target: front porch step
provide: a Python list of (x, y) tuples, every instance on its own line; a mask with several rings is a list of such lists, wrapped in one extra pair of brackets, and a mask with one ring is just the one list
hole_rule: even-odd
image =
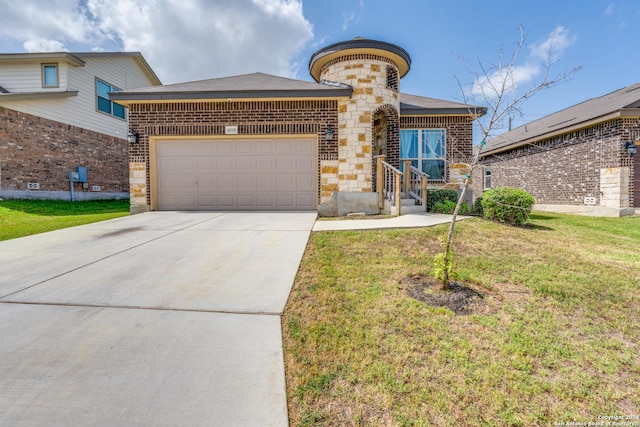
[(413, 204), (415, 205), (407, 206), (403, 205), (401, 209), (401, 213), (402, 215), (406, 214), (423, 213), (425, 212), (424, 206)]
[[(425, 213), (424, 206), (420, 205), (416, 205), (414, 199), (401, 199), (401, 214), (421, 213)], [(383, 209), (382, 213), (384, 214), (397, 215), (397, 207), (392, 205), (388, 200), (385, 200)]]

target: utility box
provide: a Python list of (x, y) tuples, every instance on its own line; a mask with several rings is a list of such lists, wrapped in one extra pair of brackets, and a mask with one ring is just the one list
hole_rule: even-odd
[(87, 171), (86, 167), (82, 166), (78, 166), (77, 169), (77, 173), (78, 177), (77, 182), (82, 183), (86, 183), (88, 182), (87, 177)]

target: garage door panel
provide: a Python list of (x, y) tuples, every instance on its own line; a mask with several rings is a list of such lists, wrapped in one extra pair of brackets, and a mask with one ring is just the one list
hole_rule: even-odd
[(235, 170), (234, 173), (249, 174), (253, 174), (256, 170), (257, 162), (256, 158), (252, 157), (239, 157), (237, 160), (236, 172)]
[(314, 197), (309, 195), (303, 194), (297, 194), (296, 197), (296, 203), (295, 201), (296, 206), (300, 209), (314, 209), (315, 207), (315, 201)]
[(230, 210), (315, 209), (317, 197), (317, 172), (316, 139), (270, 139), (248, 140), (244, 139), (222, 140), (160, 141), (157, 147), (157, 184), (158, 208), (168, 210)]
[(243, 143), (237, 143), (235, 146), (235, 153), (238, 154), (243, 154), (251, 156), (252, 154), (253, 156), (256, 151), (256, 144), (252, 141), (247, 141)]
[(315, 142), (311, 140), (300, 140), (296, 143), (295, 147), (296, 153), (300, 154), (304, 154), (313, 155), (315, 159)]
[(302, 173), (310, 171), (315, 170), (315, 163), (316, 165), (315, 159), (307, 159), (298, 157), (297, 159), (296, 157), (296, 172), (298, 173)]
[(256, 176), (241, 175), (237, 177), (237, 189), (239, 193), (246, 192), (255, 193), (257, 188), (256, 181)]
[(256, 172), (260, 173), (261, 176), (275, 172), (275, 167), (276, 165), (275, 160), (267, 157), (261, 157), (256, 160)]
[(233, 157), (226, 157), (216, 157), (215, 162), (215, 168), (211, 173), (222, 174), (231, 174), (236, 172), (237, 166), (237, 160)]
[(295, 187), (298, 192), (312, 192), (315, 188), (315, 180), (313, 177), (301, 176), (295, 176)]

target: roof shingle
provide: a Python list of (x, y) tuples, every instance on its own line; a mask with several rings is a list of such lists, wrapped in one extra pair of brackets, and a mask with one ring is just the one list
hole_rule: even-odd
[(487, 146), (483, 151), (483, 155), (504, 151), (560, 133), (568, 132), (589, 122), (631, 109), (636, 109), (640, 116), (640, 82), (596, 98), (593, 98), (542, 118), (519, 127), (489, 140)]

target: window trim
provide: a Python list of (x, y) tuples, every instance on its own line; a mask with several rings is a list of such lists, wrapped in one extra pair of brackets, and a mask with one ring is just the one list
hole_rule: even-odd
[[(444, 165), (442, 178), (438, 179), (429, 177), (430, 181), (446, 183), (449, 176), (447, 154), (447, 128), (410, 127), (412, 128), (404, 128), (400, 129), (400, 133), (403, 131), (418, 131), (418, 157), (414, 158), (406, 158), (400, 157), (400, 162), (402, 167), (403, 160), (417, 160), (418, 162), (427, 161), (443, 161)], [(421, 157), (422, 153), (422, 130), (437, 131), (441, 131), (443, 134), (443, 145), (444, 157)], [(400, 144), (402, 144), (402, 139), (400, 136)]]
[[(114, 102), (107, 98), (101, 97), (98, 91), (98, 87), (99, 83), (109, 86), (110, 89), (108, 93), (120, 91), (121, 89), (115, 86), (100, 78), (95, 77), (94, 91), (95, 95), (95, 108), (96, 112), (118, 119), (118, 120), (127, 121), (127, 111), (126, 107), (122, 107), (124, 113), (122, 117), (113, 113), (114, 107), (113, 109)], [(104, 99), (108, 101), (110, 106), (110, 112), (103, 111), (99, 107), (99, 99)]]
[[(59, 67), (58, 63), (41, 63), (41, 80), (42, 88), (46, 89), (53, 88), (60, 88), (59, 79)], [(55, 70), (55, 77), (56, 81), (55, 84), (46, 84), (46, 73), (45, 71), (47, 67), (53, 67)]]
[[(485, 191), (493, 188), (492, 185), (491, 165), (488, 165), (483, 167), (483, 190)], [(487, 185), (487, 179), (489, 183), (488, 187)]]

